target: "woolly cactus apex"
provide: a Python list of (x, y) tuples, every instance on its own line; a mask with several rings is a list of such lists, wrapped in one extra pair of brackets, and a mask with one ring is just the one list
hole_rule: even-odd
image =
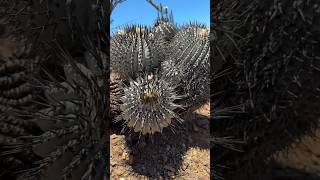
[(156, 132), (162, 132), (162, 129), (169, 126), (173, 123), (173, 119), (179, 122), (184, 121), (173, 111), (177, 108), (182, 107), (174, 102), (183, 97), (176, 94), (174, 87), (168, 82), (164, 79), (158, 79), (157, 75), (146, 75), (143, 77), (139, 77), (135, 82), (134, 80), (130, 81), (130, 85), (124, 88), (124, 94), (122, 98), (123, 103), (121, 106), (122, 113), (120, 118), (124, 118), (124, 124), (128, 127), (132, 128), (135, 132), (139, 132), (143, 134), (152, 134)]
[(111, 53), (110, 51), (111, 63), (110, 61), (111, 66), (116, 72), (120, 74), (123, 79), (128, 80), (131, 78), (136, 79), (141, 73), (146, 72), (148, 73), (154, 71), (165, 58), (165, 52), (163, 47), (164, 45), (164, 41), (156, 35), (150, 33), (148, 29), (137, 26), (130, 27), (132, 28), (127, 28), (126, 33), (113, 36), (111, 39)]

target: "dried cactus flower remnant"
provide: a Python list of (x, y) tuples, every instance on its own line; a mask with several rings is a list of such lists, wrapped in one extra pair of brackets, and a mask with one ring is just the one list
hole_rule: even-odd
[(147, 104), (156, 103), (157, 101), (157, 96), (156, 92), (150, 89), (146, 89), (144, 92), (142, 98), (143, 96), (143, 102)]

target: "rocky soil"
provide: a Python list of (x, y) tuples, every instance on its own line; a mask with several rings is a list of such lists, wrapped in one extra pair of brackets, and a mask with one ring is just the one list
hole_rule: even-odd
[(157, 134), (151, 137), (141, 137), (139, 141), (134, 140), (138, 138), (123, 134), (115, 132), (110, 136), (110, 146), (111, 154), (110, 165), (111, 179), (196, 179), (201, 179), (205, 180), (209, 179), (210, 171), (209, 130), (209, 105), (205, 105), (204, 107), (196, 111), (195, 113), (184, 118), (186, 122), (174, 128), (175, 132), (170, 129), (164, 129), (163, 134)]
[[(138, 137), (129, 136), (129, 133), (122, 133), (114, 132), (110, 137), (110, 146), (111, 154), (110, 165), (111, 179), (117, 180), (146, 179), (198, 179), (209, 180), (210, 170), (209, 132), (209, 118), (210, 105), (208, 104), (199, 109), (192, 115), (185, 118), (187, 123), (175, 128), (175, 134), (169, 129), (165, 129), (163, 134), (156, 134), (154, 137), (140, 138), (139, 142), (134, 140)], [(317, 130), (315, 138), (307, 137), (302, 138), (301, 142), (293, 144), (287, 151), (280, 152), (276, 157), (277, 161), (282, 167), (296, 169), (302, 172), (317, 174), (320, 176), (320, 130)]]

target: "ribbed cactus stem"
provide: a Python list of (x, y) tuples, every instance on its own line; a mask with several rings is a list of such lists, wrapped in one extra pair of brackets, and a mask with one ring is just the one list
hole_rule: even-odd
[(149, 76), (145, 75), (144, 77), (139, 77), (136, 81), (132, 80), (130, 83), (130, 85), (124, 88), (124, 95), (122, 99), (123, 104), (121, 106), (122, 113), (121, 115), (124, 120), (124, 124), (132, 129), (136, 132), (141, 132), (143, 135), (148, 133), (153, 134), (156, 132), (161, 132), (164, 127), (171, 125), (172, 121), (176, 120), (180, 122), (184, 121), (173, 111), (177, 108), (182, 107), (174, 102), (181, 98), (175, 91), (175, 88), (170, 85), (165, 79), (158, 79), (157, 75)]

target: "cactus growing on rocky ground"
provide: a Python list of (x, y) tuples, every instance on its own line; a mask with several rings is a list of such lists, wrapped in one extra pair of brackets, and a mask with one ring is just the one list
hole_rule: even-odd
[[(41, 71), (31, 76), (34, 80), (30, 82), (38, 91), (32, 101), (34, 106), (30, 111), (14, 112), (20, 117), (28, 118), (40, 128), (38, 133), (22, 134), (17, 137), (22, 142), (11, 142), (3, 145), (0, 153), (1, 157), (17, 156), (27, 152), (33, 156), (29, 162), (29, 166), (14, 167), (4, 174), (4, 178), (13, 177), (20, 179), (41, 179), (47, 176), (76, 179), (97, 179), (101, 175), (95, 171), (102, 168), (102, 151), (106, 136), (105, 130), (107, 129), (105, 116), (107, 112), (108, 96), (106, 83), (107, 69), (106, 58), (101, 51), (97, 49), (99, 40), (92, 38), (92, 31), (84, 28), (87, 21), (77, 22), (83, 14), (78, 11), (83, 5), (76, 5), (84, 1), (67, 1), (60, 4), (50, 1), (18, 1), (1, 10), (4, 16), (8, 17), (14, 26), (14, 34), (24, 34), (32, 44), (32, 51), (43, 50), (44, 55), (50, 55), (46, 63), (51, 63), (54, 67), (42, 67)], [(208, 30), (203, 26), (196, 24), (187, 25), (181, 28), (177, 27), (168, 19), (159, 18), (152, 29), (139, 27), (127, 29), (124, 35), (115, 36), (111, 40), (111, 68), (118, 77), (111, 80), (111, 99), (115, 94), (116, 106), (120, 106), (120, 114), (117, 119), (123, 118), (125, 126), (132, 127), (137, 131), (143, 133), (154, 133), (174, 124), (172, 118), (181, 122), (180, 113), (198, 106), (208, 98), (209, 45)], [(119, 61), (126, 60), (129, 65), (123, 72)], [(118, 49), (126, 52), (128, 56), (124, 57), (114, 51)], [(57, 38), (59, 43), (52, 45), (51, 41)], [(89, 17), (92, 12), (83, 13)], [(175, 52), (166, 47), (175, 48)], [(105, 7), (98, 3), (99, 8)], [(23, 14), (17, 16), (17, 11)], [(45, 17), (43, 13), (51, 14)], [(196, 84), (200, 89), (195, 89)], [(125, 44), (119, 46), (120, 42)]]
[[(111, 37), (111, 68), (115, 74), (119, 74), (123, 82), (118, 86), (123, 88), (121, 100), (119, 104), (121, 111), (120, 116), (116, 117), (117, 121), (125, 120), (123, 125), (143, 134), (161, 132), (163, 128), (168, 126), (173, 122), (172, 119), (179, 120), (176, 122), (183, 122), (179, 115), (179, 111), (185, 111), (203, 104), (209, 97), (209, 44), (208, 31), (205, 27), (198, 24), (190, 24), (179, 28), (174, 26), (174, 24), (168, 20), (159, 18), (153, 29), (139, 27), (135, 26), (125, 29), (124, 34), (118, 34)], [(167, 29), (165, 31), (158, 29)]]
[[(320, 76), (319, 69), (319, 41), (320, 4), (316, 1), (302, 1), (298, 0), (292, 1), (285, 0), (265, 1), (225, 1), (220, 2), (215, 9), (213, 29), (212, 58), (217, 59), (223, 66), (232, 67), (233, 72), (227, 76), (224, 88), (225, 93), (222, 100), (225, 106), (230, 106), (244, 104), (244, 113), (235, 115), (232, 119), (212, 122), (213, 131), (221, 135), (232, 136), (247, 142), (242, 153), (234, 152), (229, 152), (225, 149), (216, 151), (217, 163), (233, 167), (228, 173), (224, 173), (225, 178), (246, 179), (258, 178), (271, 179), (270, 174), (264, 173), (262, 167), (267, 164), (274, 153), (286, 147), (304, 135), (311, 135), (314, 129), (318, 127), (319, 110), (319, 80)], [(253, 173), (254, 171), (263, 173)]]

